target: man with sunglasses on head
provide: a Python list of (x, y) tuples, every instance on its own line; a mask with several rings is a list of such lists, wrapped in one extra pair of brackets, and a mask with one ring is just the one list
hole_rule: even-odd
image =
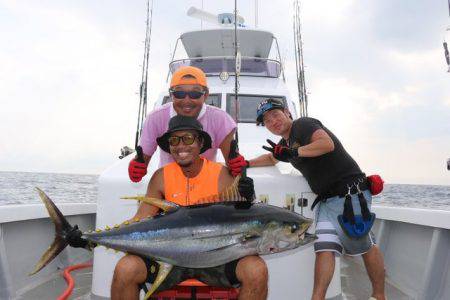
[[(212, 195), (216, 195), (223, 191), (235, 181), (226, 167), (219, 163), (213, 162), (199, 155), (211, 148), (212, 140), (209, 134), (202, 129), (202, 125), (193, 117), (177, 115), (170, 119), (168, 131), (158, 138), (157, 142), (162, 151), (171, 155), (174, 161), (157, 170), (152, 176), (148, 185), (146, 196), (154, 198), (165, 199), (182, 206), (187, 206), (201, 204), (207, 199), (213, 199)], [(188, 278), (196, 278), (211, 286), (222, 287), (240, 287), (239, 299), (246, 299), (251, 300), (266, 299), (267, 295), (268, 271), (264, 260), (257, 256), (248, 256), (216, 267), (199, 269), (186, 268), (174, 266), (157, 291), (165, 290)], [(129, 254), (121, 259), (115, 268), (111, 290), (112, 299), (138, 299), (139, 287), (146, 282), (153, 283), (156, 277), (158, 266), (153, 260)], [(244, 177), (239, 180), (238, 186), (239, 194), (247, 200), (236, 204), (238, 209), (244, 209), (250, 205), (254, 198), (254, 191), (253, 180), (248, 177)], [(152, 216), (158, 214), (158, 208), (146, 203), (142, 202), (135, 216), (130, 220)]]
[(361, 191), (370, 206), (372, 196), (365, 175), (355, 161), (347, 152), (336, 136), (317, 119), (306, 117), (293, 120), (290, 113), (282, 101), (275, 99), (266, 99), (260, 103), (257, 109), (257, 123), (263, 123), (271, 133), (282, 137), (278, 143), (268, 140), (269, 146), (262, 147), (270, 152), (248, 161), (250, 167), (267, 166), (274, 165), (280, 161), (288, 162), (302, 173), (314, 193), (318, 195), (313, 207), (317, 204), (316, 213), (316, 233), (318, 237), (314, 245), (316, 256), (314, 281), (312, 300), (325, 299), (325, 294), (333, 276), (335, 264), (335, 255), (339, 256), (344, 253), (353, 256), (362, 255), (372, 286), (373, 291), (371, 299), (384, 300), (384, 265), (382, 253), (375, 244), (371, 232), (354, 239), (345, 234), (338, 222), (338, 215), (343, 213), (345, 196), (348, 192), (356, 215), (360, 210), (360, 205), (358, 200), (357, 191)]
[[(236, 127), (234, 120), (224, 111), (219, 108), (205, 104), (207, 98), (209, 93), (205, 74), (201, 69), (190, 66), (183, 66), (173, 73), (169, 91), (172, 102), (167, 103), (149, 113), (144, 124), (140, 141), (140, 146), (142, 147), (144, 162), (140, 161), (137, 157), (130, 161), (128, 171), (131, 181), (138, 182), (146, 175), (149, 162), (157, 147), (156, 138), (160, 136), (167, 131), (169, 119), (176, 115), (190, 116), (196, 118), (202, 125), (205, 131), (211, 136), (212, 142), (211, 148), (201, 155), (209, 160), (216, 161), (217, 148), (221, 150), (223, 157), (227, 160), (229, 156), (230, 148), (230, 143), (233, 139), (234, 132)], [(226, 162), (230, 167), (231, 173), (235, 176), (241, 172), (241, 168), (246, 165), (245, 159), (240, 155)], [(159, 167), (173, 161), (172, 157), (167, 153), (161, 151)]]

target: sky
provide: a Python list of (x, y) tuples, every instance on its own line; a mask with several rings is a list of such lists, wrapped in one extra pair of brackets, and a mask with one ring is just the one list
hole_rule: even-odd
[[(68, 0), (24, 1), (0, 0), (0, 144), (0, 171), (19, 171), (99, 174), (118, 159), (121, 147), (134, 145), (139, 100), (138, 91), (141, 78), (146, 12), (146, 0), (109, 1)], [(450, 185), (450, 172), (446, 170), (446, 161), (450, 156), (450, 75), (447, 71), (442, 44), (445, 37), (450, 43), (450, 20), (447, 0), (381, 0), (377, 1), (357, 0), (301, 0), (301, 15), (306, 81), (309, 100), (309, 116), (318, 118), (337, 135), (348, 151), (367, 174), (380, 173), (387, 183), (433, 184)], [(186, 13), (190, 6), (202, 8), (202, 1), (154, 0), (149, 69), (149, 101), (154, 100), (164, 88), (168, 67), (177, 37), (183, 32), (200, 29), (200, 21), (188, 17)], [(287, 83), (292, 96), (296, 96), (295, 67), (292, 22), (292, 1), (259, 0), (258, 29), (271, 31), (278, 39), (286, 69)], [(237, 8), (249, 27), (255, 27), (255, 1), (240, 0)], [(233, 1), (219, 1), (203, 0), (203, 8), (213, 13), (233, 12)], [(202, 28), (213, 28), (204, 23)]]

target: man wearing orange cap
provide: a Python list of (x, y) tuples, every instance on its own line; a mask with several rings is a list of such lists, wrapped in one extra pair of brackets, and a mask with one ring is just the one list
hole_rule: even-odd
[[(149, 162), (157, 147), (156, 139), (167, 131), (170, 118), (176, 115), (181, 115), (195, 117), (202, 125), (205, 131), (211, 136), (212, 142), (212, 148), (201, 155), (209, 160), (215, 161), (217, 149), (220, 149), (225, 159), (229, 158), (230, 146), (236, 125), (233, 119), (224, 111), (218, 108), (205, 104), (207, 98), (209, 93), (205, 74), (201, 69), (190, 66), (182, 66), (173, 75), (171, 80), (169, 92), (172, 101), (161, 106), (148, 114), (143, 129), (140, 141), (144, 156), (144, 162), (140, 162), (135, 158), (130, 162), (128, 170), (130, 179), (134, 182), (138, 182), (146, 175)], [(239, 155), (232, 160), (227, 162), (230, 168), (231, 173), (235, 176), (240, 173), (241, 167), (246, 166), (245, 159)], [(163, 166), (173, 161), (173, 158), (167, 153), (161, 150), (159, 167)]]

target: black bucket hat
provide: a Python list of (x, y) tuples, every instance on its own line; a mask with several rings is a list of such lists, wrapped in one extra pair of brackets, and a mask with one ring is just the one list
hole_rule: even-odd
[(168, 131), (162, 136), (157, 138), (157, 143), (162, 150), (169, 153), (169, 144), (168, 140), (171, 133), (182, 130), (193, 130), (197, 131), (203, 142), (203, 146), (199, 152), (202, 153), (211, 148), (212, 141), (210, 136), (207, 132), (203, 131), (203, 128), (201, 124), (196, 118), (185, 116), (180, 115), (176, 115), (170, 119), (169, 124)]

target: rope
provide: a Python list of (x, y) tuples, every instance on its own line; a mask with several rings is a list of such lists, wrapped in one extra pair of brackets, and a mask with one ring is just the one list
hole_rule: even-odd
[(92, 267), (92, 262), (88, 262), (90, 263), (84, 263), (70, 266), (66, 268), (63, 272), (63, 276), (68, 286), (67, 287), (65, 291), (59, 296), (58, 296), (57, 300), (65, 300), (69, 298), (69, 297), (72, 293), (74, 286), (75, 285), (74, 280), (70, 273), (72, 271), (79, 269), (85, 268)]

